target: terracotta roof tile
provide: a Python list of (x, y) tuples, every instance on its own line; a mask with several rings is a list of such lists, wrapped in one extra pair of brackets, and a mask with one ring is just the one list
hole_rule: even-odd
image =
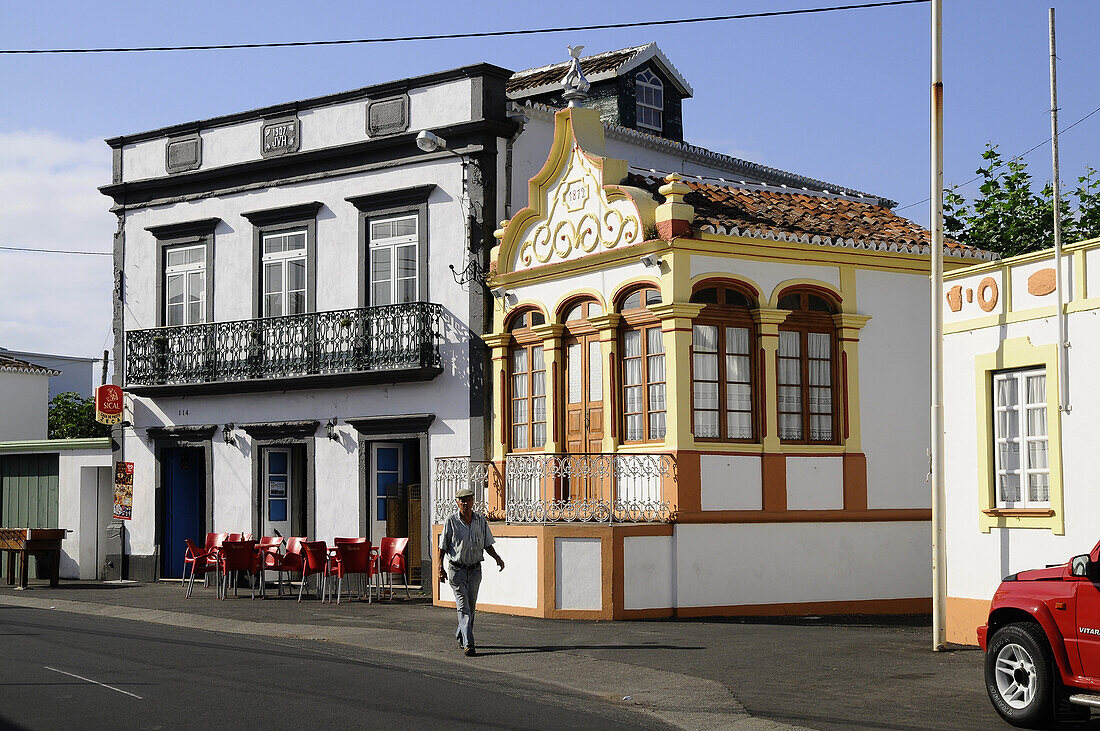
[[(800, 192), (750, 187), (741, 188), (685, 178), (681, 180), (692, 190), (684, 199), (695, 207), (695, 227), (721, 234), (785, 240), (819, 237), (833, 241), (874, 242), (882, 246), (895, 246), (902, 250), (929, 245), (931, 238), (929, 231), (889, 209), (871, 202), (830, 195), (810, 195)], [(632, 174), (626, 183), (650, 191), (659, 200), (663, 200), (656, 190), (665, 182), (656, 176)], [(994, 258), (990, 253), (945, 238), (944, 247), (958, 255), (984, 259)]]
[[(570, 65), (570, 60), (547, 66), (516, 72), (507, 83), (507, 92), (511, 94), (560, 82)], [(585, 76), (591, 76), (606, 71), (612, 71), (626, 63), (649, 46), (645, 45), (597, 54), (579, 59)]]
[(8, 356), (0, 355), (0, 372), (36, 373), (46, 375), (59, 375), (61, 372), (24, 361)]

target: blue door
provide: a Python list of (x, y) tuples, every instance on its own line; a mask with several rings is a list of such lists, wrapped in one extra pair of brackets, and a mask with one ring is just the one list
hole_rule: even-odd
[(194, 448), (171, 448), (162, 451), (162, 471), (164, 482), (164, 513), (163, 517), (164, 541), (162, 546), (163, 576), (167, 578), (183, 578), (185, 542), (188, 537), (199, 546), (203, 546), (205, 539), (203, 528), (205, 470), (202, 450)]

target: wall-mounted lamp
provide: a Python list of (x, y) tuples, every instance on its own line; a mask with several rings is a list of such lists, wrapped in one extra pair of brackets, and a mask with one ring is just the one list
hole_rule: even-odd
[(428, 130), (423, 130), (416, 136), (416, 143), (419, 149), (425, 152), (432, 152), (441, 149), (447, 149), (447, 141), (432, 132)]
[(339, 440), (340, 436), (336, 429), (337, 424), (335, 418), (328, 421), (325, 425), (325, 433), (328, 439), (336, 441)]
[(645, 255), (641, 256), (639, 260), (644, 267), (649, 268), (660, 267), (660, 260), (656, 253), (650, 253)]
[(233, 432), (234, 427), (233, 423), (226, 423), (222, 429), (222, 433), (224, 442), (229, 445), (234, 445), (236, 442)]
[(508, 293), (505, 287), (501, 286), (501, 287), (492, 288), (491, 292), (495, 300), (506, 300)]

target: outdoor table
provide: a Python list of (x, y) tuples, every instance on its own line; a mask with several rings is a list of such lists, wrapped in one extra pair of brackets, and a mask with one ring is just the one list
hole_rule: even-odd
[(29, 555), (45, 556), (50, 566), (50, 587), (59, 586), (59, 573), (61, 549), (61, 543), (68, 531), (64, 529), (0, 529), (0, 553), (7, 551), (7, 585), (15, 584), (15, 558), (19, 554), (19, 587), (25, 590), (28, 585)]

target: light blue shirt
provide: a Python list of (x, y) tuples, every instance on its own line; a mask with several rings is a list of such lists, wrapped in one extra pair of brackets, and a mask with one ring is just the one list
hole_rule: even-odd
[(473, 513), (470, 525), (466, 525), (457, 512), (449, 517), (444, 525), (440, 546), (450, 561), (468, 565), (479, 563), (484, 559), (484, 549), (494, 544), (495, 540), (491, 532), (485, 516), (477, 512)]

